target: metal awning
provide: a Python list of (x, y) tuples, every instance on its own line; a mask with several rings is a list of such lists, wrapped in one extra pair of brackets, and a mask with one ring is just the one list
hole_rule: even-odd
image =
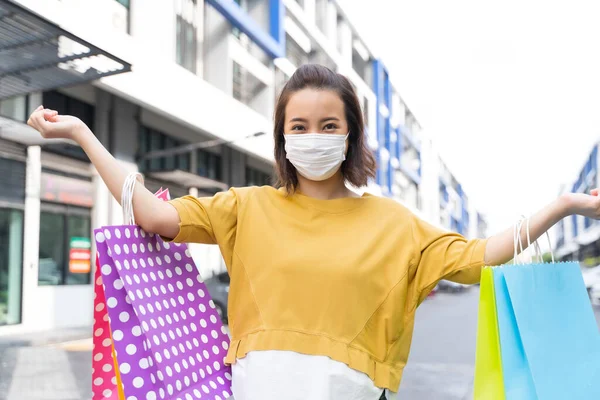
[(190, 172), (179, 170), (171, 170), (173, 171), (153, 172), (148, 173), (148, 176), (159, 180), (173, 182), (185, 187), (190, 188), (194, 187), (200, 189), (206, 189), (210, 190), (215, 189), (226, 190), (230, 187), (225, 183), (197, 175)]
[(131, 65), (72, 34), (37, 14), (9, 0), (0, 0), (0, 100), (14, 96), (39, 91), (74, 85), (96, 80), (103, 77), (130, 71)]

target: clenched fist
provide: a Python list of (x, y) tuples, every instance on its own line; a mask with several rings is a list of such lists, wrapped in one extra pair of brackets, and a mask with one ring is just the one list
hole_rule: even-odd
[(44, 106), (39, 106), (31, 115), (26, 123), (38, 131), (39, 131), (43, 138), (50, 139), (69, 139), (76, 140), (77, 133), (87, 126), (78, 118), (66, 115), (59, 115), (57, 111), (42, 108)]

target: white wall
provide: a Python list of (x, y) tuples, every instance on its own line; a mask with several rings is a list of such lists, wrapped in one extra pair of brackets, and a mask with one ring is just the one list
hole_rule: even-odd
[(229, 39), (231, 35), (231, 27), (225, 18), (212, 7), (206, 7), (206, 12), (204, 17), (205, 25), (204, 48), (203, 52), (205, 61), (204, 66), (204, 77), (206, 81), (218, 88), (230, 96), (232, 92), (232, 84), (233, 66), (229, 56)]
[(154, 0), (145, 0), (143, 1), (131, 1), (131, 35), (137, 42), (142, 44), (146, 47), (152, 47), (156, 58), (161, 58), (174, 61), (175, 57), (176, 39), (175, 35), (176, 31), (176, 9), (182, 10), (183, 6), (183, 1), (179, 0), (174, 1)]
[(40, 191), (41, 169), (41, 148), (38, 146), (29, 146), (27, 153), (27, 167), (24, 230), (23, 257), (23, 292), (22, 315), (22, 324), (34, 327), (37, 316), (38, 302), (35, 296), (37, 288), (39, 261), (40, 210)]
[(29, 299), (36, 302), (36, 306), (30, 314), (33, 319), (32, 323), (34, 328), (42, 330), (66, 327), (91, 326), (93, 322), (93, 290), (92, 285), (64, 285), (60, 286), (38, 286), (35, 295)]
[(439, 169), (438, 158), (431, 140), (427, 139), (422, 141), (421, 154), (421, 174), (422, 172), (421, 191), (422, 205), (423, 213), (432, 221), (440, 222), (440, 209), (439, 186)]

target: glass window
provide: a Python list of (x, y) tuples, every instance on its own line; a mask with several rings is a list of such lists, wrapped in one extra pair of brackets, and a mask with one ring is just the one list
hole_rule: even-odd
[(309, 56), (296, 42), (289, 34), (286, 34), (286, 39), (285, 43), (286, 49), (286, 56), (294, 66), (299, 67), (309, 62)]
[[(146, 127), (141, 127), (138, 142), (138, 157), (152, 151), (156, 151), (179, 147), (186, 144), (185, 142), (178, 140), (163, 133)], [(169, 171), (178, 169), (185, 171), (190, 171), (190, 153), (185, 153), (139, 161), (138, 166), (141, 172), (163, 171), (165, 170)]]
[(272, 183), (271, 175), (250, 167), (246, 167), (246, 186), (260, 186), (271, 185)]
[[(150, 152), (154, 151), (163, 150), (164, 148), (164, 136), (160, 132), (154, 131), (150, 131), (149, 140), (149, 148)], [(158, 171), (163, 169), (163, 157), (155, 158), (150, 159), (149, 166), (150, 171)]]
[(177, 155), (177, 169), (184, 171), (189, 171), (190, 169), (190, 159), (191, 157), (189, 153), (185, 154), (183, 154)]
[(74, 215), (67, 216), (67, 227), (68, 237), (67, 237), (69, 260), (66, 272), (66, 284), (86, 284), (90, 283), (90, 272), (80, 272), (83, 271), (91, 271), (91, 259), (85, 260), (87, 252), (91, 251), (91, 222), (89, 217)]
[(23, 122), (27, 120), (28, 115), (27, 104), (27, 96), (17, 96), (6, 99), (0, 101), (0, 116), (8, 117), (8, 118)]
[(41, 212), (40, 219), (39, 265), (38, 285), (57, 285), (62, 284), (62, 272), (64, 268), (65, 261), (64, 256), (65, 252), (64, 239), (66, 234), (65, 229), (65, 219), (63, 214), (52, 213), (48, 212)]
[(200, 176), (215, 180), (221, 180), (222, 176), (221, 169), (221, 156), (213, 153), (201, 150), (198, 150), (197, 155), (197, 174)]
[(0, 208), (0, 325), (21, 323), (21, 295), (22, 279), (23, 225), (23, 214), (21, 210), (7, 209)]
[(183, 19), (179, 14), (176, 18), (176, 60), (177, 64), (182, 65), (183, 65), (183, 41), (179, 39), (182, 37), (182, 25)]
[(91, 128), (94, 128), (94, 119), (95, 107), (92, 105), (69, 96), (57, 91), (48, 91), (43, 93), (43, 103), (45, 107), (59, 111), (62, 114), (75, 116), (82, 120), (85, 124)]
[(206, 177), (208, 176), (208, 157), (207, 152), (198, 149), (197, 154), (197, 173), (199, 176)]
[(138, 156), (139, 158), (138, 167), (141, 173), (148, 171), (149, 160), (141, 160), (141, 156), (149, 152), (148, 137), (148, 129), (142, 126), (139, 130), (138, 141)]
[[(171, 156), (164, 157), (164, 169), (167, 170), (173, 170), (175, 169), (176, 161), (176, 156), (175, 155)], [(167, 135), (164, 139), (164, 148), (167, 149), (173, 148), (178, 146), (178, 141), (168, 136)]]
[(280, 68), (275, 68), (275, 86), (274, 84), (275, 92), (275, 105), (288, 79), (284, 72), (279, 69)]
[(259, 101), (255, 101), (263, 92), (267, 87), (263, 82), (250, 72), (234, 61), (232, 61), (233, 74), (232, 77), (232, 96), (237, 100), (245, 104), (256, 111), (265, 115), (266, 109), (262, 108), (263, 103)]
[[(43, 93), (42, 103), (45, 107), (56, 110), (60, 113), (66, 115), (72, 115), (77, 117), (94, 131), (95, 115), (95, 107), (91, 105), (57, 91), (48, 91)], [(46, 144), (43, 149), (84, 161), (89, 161), (88, 157), (80, 147), (64, 143)]]
[[(241, 35), (241, 32), (236, 26), (232, 27), (232, 34), (238, 39), (240, 39)], [(241, 0), (234, 0), (234, 4), (235, 2), (239, 7), (243, 9), (243, 6)]]
[(215, 180), (221, 180), (221, 156), (213, 153), (209, 153), (208, 174), (208, 178)]
[(19, 203), (23, 203), (25, 196), (26, 164), (20, 161), (0, 157), (0, 179), (2, 191), (0, 194), (0, 198), (5, 201)]
[(91, 276), (91, 223), (89, 215), (64, 212), (56, 211), (41, 211), (40, 216), (39, 268), (38, 285), (89, 284)]
[(233, 60), (232, 90), (232, 94), (234, 98), (242, 102), (247, 102), (243, 92), (243, 74), (241, 66)]
[(176, 62), (180, 65), (192, 72), (196, 74), (197, 48), (197, 31), (193, 24), (185, 20), (181, 15), (176, 15)]

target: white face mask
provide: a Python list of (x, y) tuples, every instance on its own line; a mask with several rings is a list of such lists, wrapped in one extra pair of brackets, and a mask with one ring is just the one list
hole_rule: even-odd
[(346, 141), (348, 135), (317, 133), (306, 133), (302, 134), (290, 134), (284, 135), (285, 141), (285, 145), (286, 157), (301, 175), (309, 180), (318, 181), (326, 180), (335, 174), (345, 159), (346, 147)]

